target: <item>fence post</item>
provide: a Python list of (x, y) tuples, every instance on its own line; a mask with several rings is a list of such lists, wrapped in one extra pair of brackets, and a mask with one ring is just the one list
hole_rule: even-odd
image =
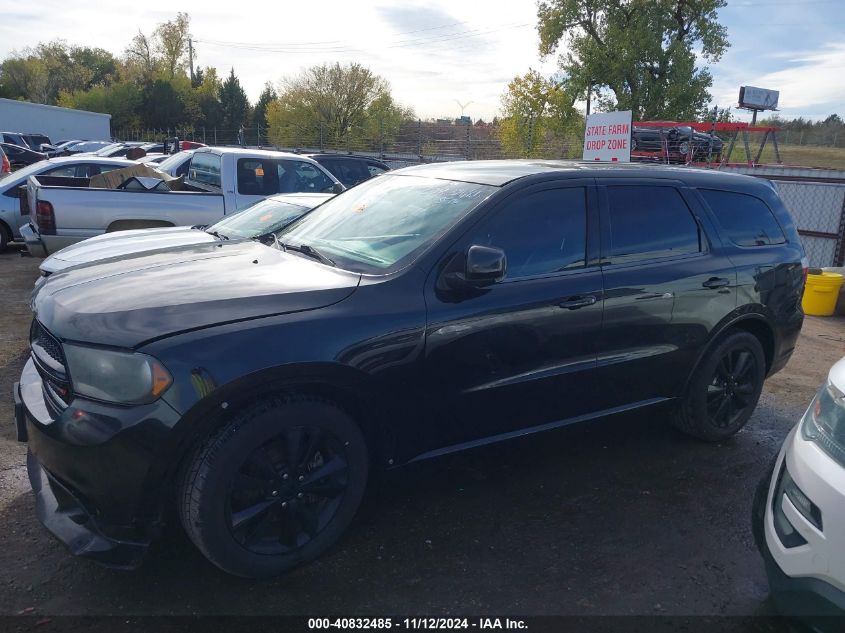
[(324, 122), (320, 121), (319, 126), (319, 150), (322, 152), (324, 148), (324, 130), (323, 123)]
[(380, 157), (383, 158), (384, 156), (384, 132), (383, 119), (379, 119), (379, 126), (380, 148)]
[(422, 134), (421, 119), (418, 120), (417, 143), (418, 153), (421, 163), (422, 161)]
[(470, 153), (470, 128), (471, 128), (470, 124), (467, 124), (466, 129), (466, 135), (465, 156), (466, 160), (471, 160)]
[(347, 128), (346, 133), (346, 141), (347, 148), (346, 146), (347, 153), (351, 153), (350, 144), (351, 140), (350, 135), (351, 130), (351, 126)]
[(214, 131), (214, 144), (215, 146), (218, 144), (217, 139), (217, 130), (215, 126)]
[(529, 120), (528, 133), (529, 133), (528, 146), (528, 153), (527, 158), (531, 158), (533, 153), (534, 137), (533, 138), (534, 130), (534, 120), (532, 116)]

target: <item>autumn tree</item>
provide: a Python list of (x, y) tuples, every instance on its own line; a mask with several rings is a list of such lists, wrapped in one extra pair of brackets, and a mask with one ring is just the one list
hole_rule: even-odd
[(159, 24), (154, 33), (156, 51), (161, 61), (162, 70), (167, 78), (173, 79), (179, 70), (184, 73), (188, 63), (188, 42), (191, 37), (189, 30), (190, 26), (190, 18), (188, 14), (179, 12), (176, 17), (172, 20)]
[(600, 108), (609, 109), (632, 110), (635, 119), (691, 119), (710, 101), (711, 73), (697, 61), (717, 62), (729, 45), (726, 28), (718, 22), (717, 10), (727, 5), (726, 0), (541, 0), (538, 6), (538, 27), (541, 56), (547, 56), (561, 49), (559, 64), (569, 90), (578, 95), (597, 92)]
[(502, 98), (502, 118), (496, 129), (506, 155), (524, 157), (560, 157), (565, 151), (565, 143), (579, 133), (584, 120), (574, 107), (574, 99), (564, 88), (564, 81), (558, 78), (546, 78), (536, 71), (531, 71), (511, 80)]
[(287, 78), (282, 82), (279, 98), (268, 107), (267, 121), (270, 127), (270, 139), (278, 145), (325, 142), (339, 144), (354, 130), (360, 134), (367, 119), (370, 107), (381, 97), (390, 93), (390, 87), (386, 80), (360, 64), (352, 63), (345, 65), (334, 63), (310, 67), (297, 76)]

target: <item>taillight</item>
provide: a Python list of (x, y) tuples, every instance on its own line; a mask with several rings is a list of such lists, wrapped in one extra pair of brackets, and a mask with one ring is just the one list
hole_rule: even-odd
[(5, 154), (3, 154), (2, 159), (2, 163), (0, 166), (0, 174), (7, 174), (11, 173), (11, 167), (10, 162)]
[(36, 211), (36, 221), (40, 234), (48, 234), (52, 235), (56, 233), (56, 227), (54, 211), (51, 203), (46, 201), (38, 201)]
[(28, 190), (26, 186), (19, 187), (19, 202), (20, 212), (22, 216), (26, 216), (30, 214), (30, 211), (28, 197)]

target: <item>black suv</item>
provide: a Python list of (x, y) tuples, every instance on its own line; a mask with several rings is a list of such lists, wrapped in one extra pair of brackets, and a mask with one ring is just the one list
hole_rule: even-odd
[(752, 177), (681, 168), (526, 161), (436, 163), (403, 169), (367, 181), (316, 208), (266, 243), (245, 239), (138, 253), (83, 266), (49, 278), (33, 296), (32, 354), (15, 389), (19, 439), (29, 441), (28, 468), (40, 520), (75, 553), (118, 566), (135, 566), (174, 505), (188, 536), (211, 562), (234, 575), (273, 576), (318, 555), (339, 538), (356, 513), (371, 468), (394, 466), (628, 410), (665, 405), (675, 426), (702, 440), (723, 441), (744, 427), (756, 404), (764, 378), (786, 365), (802, 326), (803, 250), (791, 218), (770, 183)]
[(352, 155), (321, 153), (306, 155), (319, 163), (348, 188), (355, 186), (373, 177), (389, 171), (389, 166), (382, 161), (369, 157)]

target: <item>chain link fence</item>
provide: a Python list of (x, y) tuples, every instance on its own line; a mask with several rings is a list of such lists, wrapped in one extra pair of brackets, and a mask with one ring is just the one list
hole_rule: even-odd
[(370, 155), (398, 163), (440, 162), (454, 160), (471, 160), (513, 158), (580, 158), (582, 147), (581, 136), (575, 133), (570, 138), (560, 139), (549, 136), (539, 139), (533, 137), (517, 138), (512, 144), (517, 147), (508, 151), (499, 136), (498, 126), (491, 124), (457, 124), (408, 121), (388, 129), (378, 124), (371, 127), (352, 127), (340, 136), (333, 135), (326, 126), (276, 128), (271, 131), (266, 127), (258, 125), (236, 129), (214, 128), (119, 129), (114, 131), (114, 139), (124, 141), (159, 141), (176, 136), (181, 139), (200, 142), (214, 146), (241, 146), (301, 152), (338, 152)]

